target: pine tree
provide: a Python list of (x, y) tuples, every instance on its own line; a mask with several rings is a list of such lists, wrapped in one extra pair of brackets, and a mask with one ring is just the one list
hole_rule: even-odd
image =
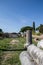
[(35, 22), (33, 20), (33, 30), (35, 33)]

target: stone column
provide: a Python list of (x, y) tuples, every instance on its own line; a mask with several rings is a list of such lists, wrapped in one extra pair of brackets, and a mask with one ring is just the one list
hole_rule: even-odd
[(27, 30), (26, 33), (26, 44), (24, 44), (24, 48), (25, 46), (27, 48), (31, 43), (32, 45), (32, 30)]
[(26, 35), (26, 43), (30, 44), (28, 45), (32, 44), (32, 30), (27, 30)]

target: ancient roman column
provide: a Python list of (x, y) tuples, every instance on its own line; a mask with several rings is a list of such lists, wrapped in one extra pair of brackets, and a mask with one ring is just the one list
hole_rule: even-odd
[(27, 30), (26, 35), (26, 42), (28, 45), (32, 44), (32, 30)]

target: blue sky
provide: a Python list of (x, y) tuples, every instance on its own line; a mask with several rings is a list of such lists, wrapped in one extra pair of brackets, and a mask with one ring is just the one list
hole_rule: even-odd
[(36, 27), (40, 25), (41, 24), (43, 24), (43, 0), (0, 0), (0, 28), (2, 28), (4, 32), (19, 32), (20, 28), (24, 26), (32, 26), (32, 22), (35, 21), (36, 25)]

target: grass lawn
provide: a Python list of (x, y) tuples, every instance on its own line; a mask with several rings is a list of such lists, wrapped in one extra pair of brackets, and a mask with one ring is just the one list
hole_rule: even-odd
[[(5, 51), (0, 51), (0, 56), (1, 60), (0, 58), (1, 63), (0, 64), (3, 65), (21, 65), (20, 62), (19, 57), (19, 53), (20, 55), (21, 51), (12, 51), (14, 52), (10, 51), (4, 52)], [(11, 49), (18, 48), (19, 49), (24, 47), (25, 39), (21, 38), (16, 38), (16, 40), (19, 40), (19, 43), (13, 45), (9, 43), (11, 42), (10, 41), (14, 39), (12, 38), (6, 38), (2, 40), (0, 40), (0, 49)]]
[[(19, 56), (22, 51), (5, 51), (7, 52), (3, 51), (0, 51), (0, 62), (1, 60), (0, 65), (21, 65), (19, 58)], [(17, 49), (24, 48), (24, 45), (26, 41), (25, 42), (25, 38), (16, 38), (14, 39), (19, 40), (19, 43), (15, 44), (11, 45), (13, 44), (9, 44), (11, 43), (9, 42), (15, 38), (6, 38), (2, 40), (0, 40), (0, 49), (3, 49), (1, 48), (6, 49), (12, 49), (19, 48)], [(34, 41), (32, 42), (36, 44)]]

